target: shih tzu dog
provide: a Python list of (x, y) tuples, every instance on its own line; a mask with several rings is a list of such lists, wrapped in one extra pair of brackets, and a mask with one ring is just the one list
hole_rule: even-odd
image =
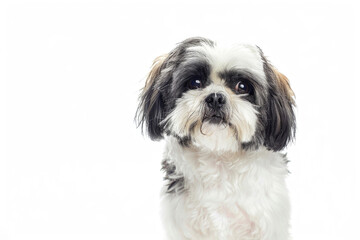
[(285, 240), (289, 239), (289, 202), (285, 179), (288, 173), (286, 156), (279, 152), (293, 139), (295, 130), (294, 95), (289, 85), (288, 79), (270, 64), (259, 47), (253, 45), (243, 44), (224, 46), (204, 38), (191, 38), (182, 42), (169, 53), (157, 58), (154, 63), (141, 94), (137, 115), (138, 124), (145, 127), (147, 134), (154, 140), (166, 139), (166, 147), (162, 163), (166, 183), (163, 191), (162, 214), (168, 239), (175, 240)]

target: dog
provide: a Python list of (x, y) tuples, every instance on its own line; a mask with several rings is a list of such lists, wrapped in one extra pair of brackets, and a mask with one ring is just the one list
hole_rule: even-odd
[(286, 155), (281, 152), (294, 138), (295, 134), (294, 94), (286, 77), (271, 65), (260, 48), (255, 45), (247, 44), (224, 45), (205, 38), (196, 37), (187, 39), (180, 43), (169, 53), (156, 58), (140, 95), (136, 117), (138, 124), (152, 140), (165, 139), (166, 145), (162, 163), (165, 183), (162, 193), (162, 217), (167, 239), (176, 240), (289, 240), (289, 229), (290, 205), (285, 179), (288, 174)]

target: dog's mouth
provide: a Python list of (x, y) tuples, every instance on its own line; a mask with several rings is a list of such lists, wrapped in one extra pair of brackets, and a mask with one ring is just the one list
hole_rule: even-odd
[(222, 115), (218, 114), (213, 114), (209, 116), (204, 116), (203, 121), (203, 122), (207, 122), (213, 124), (222, 124), (226, 123), (226, 119)]

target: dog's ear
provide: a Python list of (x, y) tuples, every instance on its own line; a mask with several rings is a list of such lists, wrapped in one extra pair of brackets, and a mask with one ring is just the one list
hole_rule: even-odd
[(160, 123), (165, 117), (164, 101), (160, 91), (160, 81), (161, 71), (163, 70), (165, 61), (168, 55), (162, 55), (155, 59), (150, 72), (146, 80), (145, 86), (142, 90), (139, 101), (139, 106), (136, 113), (136, 118), (138, 125), (143, 129), (144, 123), (146, 126), (146, 131), (152, 140), (158, 140), (162, 138), (164, 130)]
[(265, 129), (265, 134), (264, 145), (269, 149), (276, 151), (282, 150), (295, 135), (295, 117), (293, 109), (295, 105), (294, 98), (294, 94), (291, 88), (287, 77), (281, 73), (265, 60), (264, 63), (264, 68), (269, 85), (269, 92), (266, 110), (267, 119)]

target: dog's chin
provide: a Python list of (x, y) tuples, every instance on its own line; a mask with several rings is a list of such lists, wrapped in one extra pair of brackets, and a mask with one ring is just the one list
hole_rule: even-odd
[(204, 119), (203, 120), (200, 130), (194, 132), (192, 138), (195, 146), (203, 150), (214, 152), (235, 152), (239, 151), (239, 147), (240, 145), (237, 138), (235, 133), (228, 123), (224, 118), (216, 116), (212, 116)]

